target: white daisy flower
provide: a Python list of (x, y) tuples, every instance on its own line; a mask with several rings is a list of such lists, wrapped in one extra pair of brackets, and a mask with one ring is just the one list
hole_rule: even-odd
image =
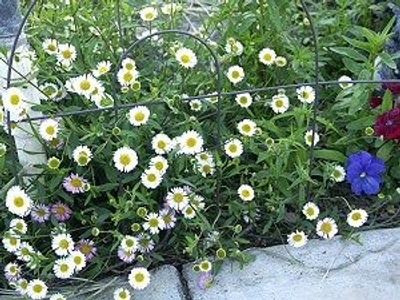
[(59, 44), (58, 49), (57, 57), (59, 62), (63, 65), (69, 66), (75, 60), (77, 56), (76, 48), (72, 45), (66, 44)]
[(163, 178), (162, 177), (162, 173), (160, 173), (160, 171), (154, 167), (151, 167), (143, 171), (143, 173), (141, 175), (141, 181), (144, 186), (150, 189), (154, 189), (158, 187), (161, 183)]
[(345, 169), (341, 166), (337, 165), (339, 166), (335, 166), (330, 176), (335, 182), (343, 182), (345, 179), (346, 173)]
[(5, 110), (19, 114), (21, 111), (25, 106), (26, 102), (26, 98), (23, 93), (19, 88), (13, 87), (11, 87), (5, 90), (4, 90), (1, 97), (3, 104)]
[(199, 164), (204, 163), (210, 163), (214, 161), (213, 155), (209, 152), (207, 151), (203, 151), (203, 152), (196, 154), (195, 158)]
[(67, 300), (66, 297), (59, 293), (55, 294), (50, 297), (50, 300)]
[(368, 217), (368, 215), (366, 211), (362, 209), (355, 209), (350, 212), (347, 217), (347, 222), (351, 227), (355, 227), (356, 228), (360, 227), (367, 221)]
[(142, 290), (148, 286), (150, 282), (150, 274), (147, 269), (142, 267), (137, 267), (139, 268), (133, 268), (130, 273), (128, 277), (129, 283), (132, 287), (134, 289), (138, 290)]
[(149, 166), (154, 168), (162, 174), (164, 174), (168, 168), (169, 167), (167, 159), (160, 155), (157, 156), (152, 158), (151, 159), (149, 165)]
[(197, 168), (197, 169), (201, 174), (204, 177), (208, 176), (206, 175), (210, 175), (214, 174), (215, 170), (215, 166), (214, 162), (210, 161), (211, 162), (202, 162), (198, 163)]
[(196, 99), (196, 100), (189, 101), (189, 105), (191, 110), (194, 111), (200, 111), (202, 108), (202, 101)]
[(43, 299), (45, 298), (47, 294), (48, 288), (45, 283), (41, 280), (37, 279), (33, 279), (35, 280), (32, 280), (28, 283), (26, 291), (28, 296), (32, 299)]
[(129, 290), (125, 288), (122, 287), (115, 290), (113, 296), (114, 300), (127, 300), (131, 299), (131, 296)]
[(190, 155), (198, 153), (202, 151), (204, 142), (202, 137), (201, 136), (198, 132), (193, 130), (189, 130), (184, 133), (178, 138), (179, 146), (179, 153), (181, 154), (185, 154)]
[(58, 256), (66, 256), (70, 254), (74, 249), (74, 243), (70, 234), (58, 234), (52, 237), (52, 248)]
[(338, 79), (339, 85), (342, 89), (348, 88), (354, 85), (353, 83), (347, 82), (348, 81), (352, 81), (352, 79), (348, 76), (344, 75), (342, 76)]
[(32, 205), (32, 201), (30, 197), (18, 186), (13, 186), (7, 191), (6, 198), (5, 202), (6, 206), (10, 212), (17, 215), (21, 217), (28, 215), (31, 209)]
[[(305, 143), (309, 146), (313, 145), (312, 144), (312, 140), (313, 132), (312, 130), (308, 130), (305, 135), (304, 137)], [(317, 132), (314, 132), (314, 146), (319, 142), (320, 138)]]
[(125, 235), (121, 241), (120, 246), (121, 244), (122, 249), (125, 251), (135, 252), (138, 248), (138, 240), (136, 237), (128, 235)]
[(93, 156), (91, 151), (88, 147), (84, 145), (80, 145), (75, 148), (73, 152), (73, 158), (78, 165), (81, 166), (85, 166), (91, 161), (92, 157)]
[(245, 136), (252, 136), (255, 134), (257, 126), (255, 122), (249, 119), (245, 119), (241, 121), (240, 121), (237, 126), (239, 133)]
[(158, 14), (157, 10), (153, 7), (145, 7), (139, 11), (140, 17), (143, 21), (145, 21), (149, 22), (154, 20), (157, 18)]
[(235, 98), (236, 101), (239, 105), (240, 106), (244, 108), (248, 108), (252, 103), (252, 98), (250, 94), (251, 93), (245, 93), (241, 94), (238, 94)]
[(30, 261), (32, 257), (31, 255), (35, 253), (35, 251), (33, 247), (27, 242), (21, 242), (19, 247), (15, 254), (16, 254), (18, 259), (24, 261), (24, 262), (28, 262)]
[(113, 156), (113, 160), (116, 168), (120, 171), (123, 172), (130, 172), (137, 166), (138, 162), (138, 157), (136, 151), (126, 146), (123, 147), (116, 150)]
[(298, 100), (303, 103), (307, 103), (309, 104), (314, 102), (315, 100), (315, 91), (313, 87), (309, 86), (303, 86), (297, 89), (296, 90)]
[(226, 75), (231, 83), (235, 84), (240, 82), (244, 79), (245, 75), (243, 68), (237, 65), (233, 66), (231, 66), (228, 70)]
[(118, 71), (117, 75), (118, 83), (119, 81), (120, 85), (124, 87), (129, 86), (136, 82), (139, 75), (139, 72), (135, 69), (129, 70), (131, 69), (122, 68)]
[(136, 62), (132, 59), (128, 57), (124, 59), (123, 60), (121, 64), (123, 69), (130, 70), (130, 71), (135, 70), (136, 70), (137, 66), (136, 68)]
[(16, 292), (17, 292), (22, 296), (26, 295), (28, 291), (28, 286), (29, 282), (26, 279), (22, 278), (16, 282)]
[(71, 252), (69, 256), (70, 262), (71, 262), (73, 266), (75, 271), (78, 272), (85, 268), (86, 264), (86, 257), (82, 252), (78, 250), (75, 250)]
[(330, 239), (335, 236), (338, 232), (337, 224), (336, 223), (334, 219), (328, 217), (321, 220), (319, 220), (316, 226), (316, 231), (317, 235), (325, 239)]
[(56, 260), (53, 267), (53, 271), (56, 277), (62, 279), (66, 279), (71, 277), (74, 273), (75, 268), (74, 265), (69, 258), (61, 258)]
[(280, 93), (278, 94), (273, 96), (270, 105), (272, 109), (275, 113), (283, 113), (287, 111), (290, 105), (288, 97), (284, 94)]
[(303, 231), (299, 232), (297, 229), (296, 232), (294, 232), (287, 236), (287, 241), (289, 244), (289, 245), (294, 247), (297, 248), (303, 247), (307, 242), (308, 240), (307, 236)]
[(181, 210), (181, 211), (184, 217), (184, 218), (189, 219), (194, 219), (192, 218), (196, 217), (196, 212), (194, 208), (190, 205), (188, 205)]
[(4, 268), (4, 274), (6, 278), (10, 281), (10, 280), (14, 281), (20, 277), (21, 275), (21, 268), (18, 264), (14, 262), (9, 262)]
[(137, 106), (131, 109), (130, 109), (128, 118), (131, 125), (132, 124), (134, 126), (140, 126), (146, 124), (149, 119), (150, 115), (150, 110), (145, 106)]
[(19, 235), (12, 231), (8, 231), (3, 234), (2, 242), (4, 247), (8, 252), (12, 253), (16, 253), (20, 248), (21, 244), (21, 240)]
[(281, 56), (277, 56), (275, 59), (275, 64), (279, 67), (283, 67), (287, 65), (287, 59), (285, 57)]
[(82, 95), (86, 96), (85, 97), (89, 98), (92, 93), (94, 92), (97, 85), (97, 80), (90, 74), (84, 74), (86, 75), (82, 75), (75, 78), (74, 79), (72, 83), (72, 87), (75, 93)]
[(239, 157), (243, 152), (243, 146), (242, 142), (238, 139), (229, 139), (231, 140), (226, 141), (224, 147), (225, 152), (229, 157), (234, 158)]
[(160, 133), (159, 133), (152, 138), (152, 149), (158, 154), (165, 154), (171, 151), (172, 147), (172, 141), (166, 134)]
[(54, 55), (58, 53), (58, 44), (57, 40), (53, 39), (45, 39), (42, 43), (42, 49), (47, 53), (51, 55)]
[(187, 206), (189, 202), (189, 199), (186, 191), (182, 188), (172, 188), (168, 193), (166, 197), (166, 201), (167, 201), (169, 207), (176, 210), (180, 210)]
[(265, 48), (260, 51), (258, 56), (259, 58), (259, 60), (262, 64), (270, 66), (275, 63), (276, 57), (277, 56), (275, 51), (269, 48)]
[(160, 230), (166, 229), (165, 228), (165, 223), (162, 217), (161, 217), (156, 213), (150, 213), (145, 217), (146, 222), (143, 223), (143, 227), (145, 231), (146, 230), (150, 231), (151, 234), (158, 234)]
[(110, 70), (112, 65), (110, 61), (100, 61), (96, 66), (95, 70), (92, 71), (93, 76), (97, 78), (98, 77), (102, 75), (107, 74)]
[(251, 186), (246, 184), (243, 184), (238, 188), (237, 192), (239, 196), (243, 201), (247, 202), (253, 200), (255, 195), (254, 190)]
[(13, 219), (12, 219), (9, 226), (11, 230), (15, 231), (18, 233), (22, 234), (26, 234), (27, 232), (27, 226), (26, 222), (23, 219), (17, 218)]
[(244, 49), (243, 44), (233, 38), (229, 38), (225, 46), (225, 51), (229, 54), (233, 55), (234, 56), (239, 56), (242, 54)]
[(159, 215), (163, 220), (165, 224), (165, 229), (172, 229), (175, 225), (177, 219), (176, 219), (174, 211), (168, 208), (163, 208), (159, 213)]
[(320, 211), (318, 207), (315, 203), (311, 202), (307, 202), (303, 207), (302, 212), (306, 217), (306, 219), (311, 220), (315, 220), (318, 216)]
[(47, 119), (41, 122), (39, 129), (39, 133), (42, 138), (47, 141), (50, 141), (57, 137), (57, 136), (59, 129), (59, 123), (54, 119)]
[(164, 4), (161, 8), (161, 12), (166, 15), (171, 15), (182, 10), (182, 6), (180, 4), (174, 3), (166, 3), (168, 4)]
[(196, 210), (203, 210), (205, 208), (204, 197), (200, 196), (201, 195), (191, 194), (189, 198), (190, 206), (194, 208)]
[(196, 66), (197, 62), (197, 58), (194, 52), (190, 49), (183, 47), (179, 49), (178, 49), (175, 54), (175, 58), (179, 63), (182, 67), (187, 68), (192, 68)]

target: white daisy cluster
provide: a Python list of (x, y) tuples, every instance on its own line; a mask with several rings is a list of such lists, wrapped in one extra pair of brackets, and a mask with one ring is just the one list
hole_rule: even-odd
[(271, 66), (274, 64), (278, 66), (278, 67), (282, 67), (286, 66), (287, 62), (286, 58), (282, 56), (278, 56), (274, 50), (269, 48), (264, 48), (259, 52), (258, 56), (259, 60), (262, 64), (269, 66)]
[(213, 175), (215, 171), (215, 165), (214, 158), (211, 152), (207, 151), (203, 151), (203, 152), (197, 154), (195, 157), (196, 162), (195, 167), (196, 168), (198, 172), (200, 172), (203, 177), (207, 177), (209, 175)]
[(161, 8), (161, 12), (165, 15), (172, 15), (178, 12), (182, 11), (182, 6), (178, 3), (165, 3)]
[(66, 89), (70, 92), (75, 93), (88, 99), (95, 103), (95, 104), (101, 101), (106, 96), (104, 87), (101, 81), (96, 78), (90, 73), (71, 78), (66, 81), (65, 85)]
[(1, 124), (4, 125), (6, 112), (10, 112), (10, 120), (16, 122), (20, 121), (21, 119), (26, 118), (29, 113), (29, 106), (27, 102), (28, 100), (26, 96), (21, 88), (14, 87), (10, 87), (10, 88), (3, 90), (3, 92), (0, 88), (0, 97), (2, 100), (2, 106), (0, 106), (1, 116), (2, 114), (2, 120)]
[(244, 48), (242, 43), (233, 38), (228, 38), (225, 46), (225, 50), (228, 55), (235, 56), (240, 56), (243, 52)]
[(158, 187), (161, 183), (163, 179), (163, 176), (166, 172), (169, 166), (168, 163), (167, 159), (160, 155), (153, 157), (150, 161), (148, 168), (144, 170), (141, 176), (141, 180), (143, 185), (150, 189), (154, 189)]
[(62, 68), (66, 70), (70, 70), (72, 66), (72, 63), (76, 60), (77, 56), (77, 52), (75, 47), (73, 45), (69, 44), (60, 44), (57, 40), (53, 39), (47, 39), (43, 41), (42, 46), (43, 50), (48, 54), (56, 56), (57, 59), (59, 64)]
[(203, 151), (203, 147), (204, 141), (202, 137), (197, 131), (193, 130), (190, 130), (185, 132), (181, 135), (175, 138), (175, 144), (178, 150), (177, 154), (193, 155), (197, 154)]
[(80, 166), (86, 166), (91, 160), (93, 156), (92, 151), (88, 147), (84, 145), (79, 145), (81, 146), (77, 146), (73, 151), (72, 155), (75, 162)]
[(166, 203), (170, 209), (177, 211), (182, 213), (184, 217), (190, 219), (196, 217), (196, 211), (200, 211), (200, 210), (204, 209), (205, 205), (203, 197), (192, 192), (189, 186), (182, 187), (184, 188), (178, 187), (173, 188), (166, 194)]
[(125, 58), (122, 62), (121, 67), (117, 74), (118, 81), (122, 87), (127, 87), (131, 86), (137, 82), (137, 79), (139, 75), (136, 64), (134, 60), (130, 58)]
[(63, 86), (61, 87), (53, 83), (49, 82), (45, 83), (39, 87), (41, 91), (45, 96), (43, 100), (50, 100), (56, 102), (57, 102), (65, 98), (66, 94), (67, 96), (66, 91)]

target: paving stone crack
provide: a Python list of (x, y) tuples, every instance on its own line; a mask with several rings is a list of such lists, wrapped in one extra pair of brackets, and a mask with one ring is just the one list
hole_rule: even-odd
[(193, 300), (193, 297), (187, 281), (183, 273), (183, 267), (181, 266), (176, 267), (177, 270), (179, 275), (179, 279), (182, 285), (183, 295), (181, 296), (183, 296), (185, 300)]

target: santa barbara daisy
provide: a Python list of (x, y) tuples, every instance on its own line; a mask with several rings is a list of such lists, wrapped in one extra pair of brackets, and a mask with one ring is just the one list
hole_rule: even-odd
[(307, 103), (309, 104), (314, 102), (315, 100), (315, 91), (313, 87), (309, 86), (303, 86), (297, 89), (296, 88), (296, 92), (298, 100), (303, 103)]
[(238, 188), (237, 192), (239, 196), (242, 200), (246, 202), (249, 201), (253, 200), (255, 195), (254, 190), (251, 186), (246, 184), (243, 184)]
[(47, 53), (51, 55), (53, 55), (57, 54), (58, 50), (58, 44), (57, 40), (53, 39), (45, 39), (42, 43), (42, 49)]
[(184, 217), (184, 218), (189, 219), (194, 219), (192, 218), (196, 217), (196, 210), (190, 205), (186, 205), (188, 206), (184, 207), (181, 211)]
[(66, 191), (71, 193), (74, 194), (84, 193), (85, 191), (85, 187), (87, 184), (87, 180), (83, 177), (76, 174), (71, 173), (70, 175), (64, 178), (63, 182), (63, 186)]
[(135, 260), (136, 256), (135, 252), (130, 250), (126, 250), (121, 246), (119, 246), (117, 252), (118, 257), (124, 262), (127, 263), (131, 263)]
[(86, 264), (86, 257), (82, 252), (78, 250), (75, 250), (70, 252), (69, 259), (74, 268), (75, 271), (78, 272), (85, 268)]
[(166, 197), (166, 201), (167, 201), (169, 207), (176, 210), (180, 210), (187, 206), (189, 202), (189, 199), (186, 191), (182, 188), (176, 187), (177, 188), (172, 188), (168, 193)]
[(91, 74), (86, 74), (77, 77), (73, 79), (72, 85), (73, 91), (78, 94), (83, 95), (88, 98), (89, 98), (95, 89), (97, 81)]
[(78, 146), (74, 149), (72, 154), (75, 161), (79, 166), (85, 166), (91, 161), (92, 157), (93, 156), (91, 151), (88, 147), (84, 145), (79, 145), (81, 146)]
[(50, 141), (56, 138), (59, 130), (59, 124), (57, 120), (53, 119), (47, 119), (41, 122), (39, 129), (39, 133), (42, 138), (47, 141)]
[(367, 221), (368, 217), (368, 215), (366, 211), (362, 209), (354, 209), (356, 210), (352, 210), (347, 216), (347, 222), (351, 227), (355, 227), (356, 228), (360, 227)]
[(167, 159), (160, 155), (157, 156), (150, 159), (149, 167), (153, 167), (162, 174), (164, 174), (168, 168), (169, 167)]
[(71, 217), (72, 211), (66, 204), (59, 201), (59, 202), (56, 203), (52, 205), (50, 210), (51, 212), (57, 220), (61, 222), (65, 222), (67, 220)]
[(20, 278), (21, 274), (21, 267), (15, 262), (9, 262), (4, 268), (4, 276), (10, 281), (16, 281)]
[(16, 232), (18, 234), (26, 234), (28, 228), (26, 223), (24, 219), (18, 218), (16, 218), (11, 220), (9, 226), (11, 230)]
[(150, 274), (146, 268), (141, 267), (137, 267), (132, 269), (128, 277), (129, 283), (133, 289), (138, 290), (142, 290), (148, 286), (150, 282)]
[(139, 75), (139, 72), (135, 69), (129, 70), (131, 69), (122, 68), (118, 71), (117, 76), (118, 81), (122, 87), (127, 87), (135, 83), (136, 82)]
[(156, 213), (149, 213), (145, 218), (146, 222), (144, 222), (142, 226), (143, 226), (144, 230), (148, 230), (151, 234), (158, 234), (161, 229), (162, 231), (165, 227), (165, 224), (163, 219)]
[(201, 162), (197, 164), (197, 169), (201, 174), (204, 177), (214, 174), (215, 170), (215, 165), (213, 161), (208, 161), (210, 162)]
[(149, 119), (150, 115), (150, 110), (145, 106), (139, 106), (132, 108), (129, 112), (129, 117), (128, 117), (130, 124), (132, 124), (134, 126), (140, 126), (146, 124)]
[(20, 236), (13, 231), (5, 231), (7, 232), (3, 233), (2, 242), (3, 245), (6, 250), (11, 253), (14, 253), (19, 250), (21, 245), (21, 241)]
[(254, 135), (256, 131), (256, 128), (257, 126), (255, 122), (249, 119), (245, 119), (241, 121), (240, 121), (237, 126), (239, 133), (245, 136), (249, 136), (249, 137)]
[(28, 215), (30, 211), (32, 206), (32, 202), (31, 198), (27, 195), (25, 191), (18, 186), (13, 186), (7, 191), (6, 198), (5, 202), (6, 206), (10, 212), (21, 217)]
[(171, 15), (182, 10), (182, 6), (180, 4), (174, 3), (165, 3), (161, 8), (161, 12), (166, 15)]
[(73, 45), (67, 44), (59, 44), (58, 49), (57, 58), (60, 64), (68, 66), (76, 59), (77, 55), (76, 49)]
[(141, 175), (141, 181), (144, 186), (150, 189), (154, 189), (158, 187), (162, 181), (162, 174), (159, 170), (154, 167), (151, 167), (147, 169), (143, 171), (143, 172)]
[(166, 134), (160, 133), (153, 137), (151, 142), (152, 146), (152, 149), (158, 154), (165, 154), (172, 150), (172, 141)]
[(75, 246), (75, 250), (78, 250), (85, 255), (86, 261), (89, 261), (93, 259), (97, 252), (97, 249), (93, 241), (88, 239), (82, 239), (78, 241)]
[(244, 48), (242, 43), (233, 38), (228, 38), (225, 48), (226, 53), (227, 53), (233, 56), (240, 56), (243, 52)]
[(27, 242), (22, 242), (21, 241), (20, 246), (16, 252), (14, 253), (16, 254), (18, 259), (23, 261), (25, 262), (29, 262), (32, 258), (32, 254), (36, 253), (35, 252), (34, 247), (33, 249), (32, 245)]
[(121, 287), (122, 288), (119, 288), (114, 291), (113, 298), (115, 300), (127, 300), (131, 299), (131, 296), (129, 290), (125, 288)]
[(165, 224), (165, 229), (172, 229), (175, 225), (177, 219), (176, 218), (174, 210), (167, 208), (163, 208), (159, 213), (159, 215), (163, 220)]
[(239, 157), (243, 152), (243, 146), (242, 142), (238, 139), (231, 139), (227, 141), (226, 141), (224, 145), (224, 148), (225, 152), (229, 157), (234, 158)]
[(37, 204), (33, 206), (30, 213), (32, 221), (40, 223), (43, 223), (49, 220), (50, 216), (50, 210), (49, 206), (46, 205), (41, 203), (37, 203)]
[(21, 278), (14, 284), (16, 284), (15, 288), (19, 295), (23, 296), (27, 294), (27, 290), (28, 286), (29, 283), (27, 279), (23, 278)]
[(196, 66), (197, 62), (197, 58), (194, 52), (190, 49), (183, 47), (179, 49), (178, 49), (175, 54), (175, 58), (182, 67), (187, 68), (192, 68)]
[(270, 66), (273, 64), (274, 64), (276, 57), (276, 52), (273, 50), (269, 48), (265, 48), (260, 51), (258, 56), (259, 58), (259, 60), (262, 64)]
[(251, 93), (245, 93), (241, 94), (238, 94), (235, 98), (236, 101), (239, 105), (240, 106), (244, 108), (248, 108), (252, 103), (252, 98), (250, 94)]
[(354, 85), (353, 84), (353, 83), (347, 81), (352, 81), (352, 79), (348, 76), (344, 75), (342, 76), (338, 79), (339, 85), (342, 89), (348, 88)]
[(61, 258), (56, 260), (53, 267), (53, 271), (56, 277), (62, 279), (66, 279), (71, 277), (74, 273), (74, 269), (75, 269), (73, 264), (69, 258)]
[(24, 106), (26, 99), (21, 89), (14, 87), (10, 87), (2, 92), (2, 96), (1, 97), (4, 109), (11, 112), (18, 113), (19, 113)]
[(338, 166), (335, 166), (330, 176), (335, 182), (342, 182), (344, 181), (346, 176), (346, 172), (344, 168), (342, 166), (336, 165)]
[(130, 172), (137, 166), (138, 162), (138, 157), (136, 151), (126, 146), (124, 146), (115, 151), (113, 157), (114, 164), (117, 169), (122, 172)]
[(240, 82), (244, 79), (245, 75), (243, 68), (237, 65), (233, 66), (231, 66), (228, 70), (226, 75), (231, 83), (236, 84)]
[(313, 142), (314, 146), (319, 142), (320, 138), (317, 132), (310, 130), (308, 130), (305, 134), (304, 138), (305, 142), (308, 146), (311, 146), (312, 144), (313, 134), (314, 132), (314, 140)]
[(290, 104), (289, 102), (289, 98), (284, 94), (283, 93), (279, 93), (279, 94), (273, 96), (270, 105), (272, 109), (275, 113), (282, 113), (286, 112), (289, 108)]
[(129, 235), (125, 235), (121, 241), (120, 246), (126, 251), (130, 251), (135, 252), (138, 248), (138, 241), (136, 237)]
[(212, 269), (212, 263), (208, 260), (204, 260), (199, 263), (199, 265), (200, 271), (205, 272), (210, 272)]
[(178, 153), (183, 154), (192, 155), (201, 152), (203, 148), (203, 143), (204, 143), (203, 139), (200, 134), (196, 131), (192, 130), (191, 130), (184, 132), (179, 138), (178, 136), (179, 149)]
[(142, 233), (137, 236), (139, 244), (139, 251), (142, 253), (149, 253), (153, 250), (155, 246), (155, 242), (154, 241), (149, 234), (145, 233)]
[(58, 256), (65, 256), (69, 255), (69, 253), (73, 251), (74, 247), (74, 243), (70, 234), (66, 234), (62, 233), (64, 234), (58, 234), (52, 237), (52, 248)]
[(277, 56), (275, 59), (275, 64), (279, 67), (283, 67), (287, 65), (287, 59), (285, 57), (281, 56)]
[(146, 7), (142, 9), (139, 11), (140, 17), (143, 21), (149, 22), (154, 20), (157, 18), (158, 14), (157, 10), (153, 7), (149, 6), (151, 7)]
[(315, 220), (318, 216), (320, 211), (318, 207), (315, 203), (311, 202), (307, 202), (304, 206), (303, 205), (302, 212), (308, 220)]
[(137, 66), (136, 68), (136, 63), (132, 58), (126, 57), (128, 58), (124, 58), (121, 64), (123, 69), (130, 70), (130, 71), (135, 70), (136, 70)]
[(316, 226), (316, 231), (317, 235), (325, 239), (330, 239), (335, 236), (338, 232), (337, 224), (336, 223), (334, 219), (328, 217), (321, 220), (319, 220)]
[(55, 293), (57, 294), (53, 294), (50, 298), (49, 300), (67, 300), (67, 298), (61, 294), (59, 293)]
[(97, 64), (95, 70), (92, 71), (93, 76), (97, 78), (98, 77), (102, 75), (107, 74), (110, 70), (112, 65), (110, 61), (102, 61), (98, 63)]
[(26, 291), (27, 295), (32, 299), (43, 299), (46, 297), (48, 289), (47, 285), (43, 281), (38, 279), (35, 279), (30, 281), (29, 282), (26, 289)]
[(287, 241), (289, 244), (289, 245), (294, 247), (297, 248), (303, 247), (307, 242), (308, 240), (307, 235), (302, 231), (295, 230), (297, 231), (295, 232), (294, 232), (287, 236)]
[(189, 101), (189, 105), (191, 110), (194, 111), (200, 111), (202, 109), (202, 105), (203, 105), (201, 101), (196, 99), (195, 100)]

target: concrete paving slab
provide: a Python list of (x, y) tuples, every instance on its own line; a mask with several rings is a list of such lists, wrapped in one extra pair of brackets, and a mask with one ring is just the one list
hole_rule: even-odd
[(255, 261), (246, 266), (241, 270), (236, 262), (226, 261), (211, 288), (204, 290), (199, 289), (196, 282), (198, 274), (192, 271), (192, 264), (185, 265), (184, 274), (193, 300), (242, 300), (246, 299), (259, 300), (378, 300), (400, 300), (400, 228), (371, 231), (362, 233), (363, 245), (359, 245), (353, 242), (342, 240), (339, 236), (329, 241), (321, 240), (311, 240), (305, 247), (298, 249), (283, 245), (262, 249), (250, 249), (248, 253), (255, 256)]

